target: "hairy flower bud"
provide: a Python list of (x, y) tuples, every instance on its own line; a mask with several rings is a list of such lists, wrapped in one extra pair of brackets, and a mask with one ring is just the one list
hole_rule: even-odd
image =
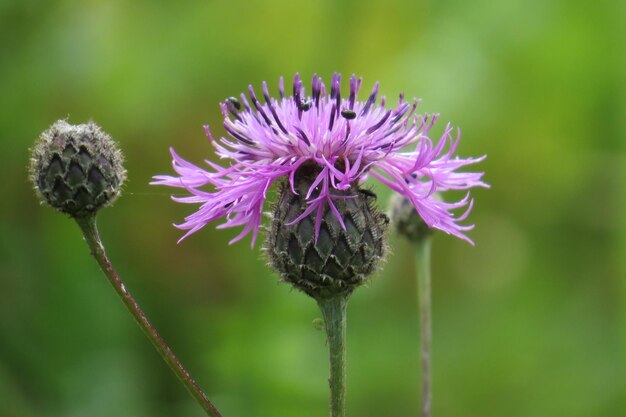
[(33, 149), (30, 167), (30, 177), (40, 198), (52, 207), (73, 217), (83, 217), (94, 213), (102, 207), (112, 204), (119, 195), (127, 174), (122, 165), (123, 157), (115, 142), (99, 126), (92, 122), (86, 124), (72, 125), (63, 120), (58, 120), (49, 129), (42, 133)]
[[(344, 191), (336, 191), (334, 195), (348, 198), (334, 198), (333, 202), (345, 225), (345, 230), (328, 205), (324, 208), (321, 219), (317, 219), (315, 212), (292, 224), (303, 212), (309, 206), (305, 197), (316, 175), (310, 167), (302, 167), (296, 175), (294, 184), (298, 195), (294, 194), (288, 182), (282, 182), (279, 199), (274, 208), (272, 224), (267, 237), (266, 248), (271, 264), (280, 274), (282, 279), (316, 299), (327, 298), (341, 294), (348, 294), (365, 282), (367, 277), (378, 268), (386, 252), (386, 233), (388, 218), (374, 207), (375, 195), (367, 190), (361, 190), (355, 185)], [(320, 223), (317, 239), (315, 235), (316, 221)]]
[[(410, 241), (415, 242), (423, 238), (432, 234), (432, 229), (426, 224), (422, 218), (416, 211), (412, 203), (405, 197), (399, 194), (394, 193), (391, 198), (389, 212), (392, 225), (396, 232)], [(438, 195), (433, 198), (439, 200)]]

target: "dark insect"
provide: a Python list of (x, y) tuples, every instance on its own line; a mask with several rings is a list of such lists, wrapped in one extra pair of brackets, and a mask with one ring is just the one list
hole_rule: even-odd
[(311, 101), (307, 99), (306, 101), (299, 103), (298, 104), (298, 109), (305, 112), (309, 110), (311, 108), (312, 104), (312, 102)]
[(356, 114), (354, 111), (347, 109), (345, 109), (341, 111), (342, 118), (343, 117), (348, 120), (352, 120), (356, 118)]
[(233, 97), (229, 97), (226, 101), (232, 103), (233, 106), (238, 110), (242, 109), (241, 108), (241, 105), (237, 98)]

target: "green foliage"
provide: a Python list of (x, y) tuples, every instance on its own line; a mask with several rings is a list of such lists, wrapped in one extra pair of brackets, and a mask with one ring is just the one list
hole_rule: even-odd
[[(325, 336), (310, 324), (319, 314), (313, 300), (277, 282), (257, 250), (244, 243), (225, 245), (238, 231), (209, 228), (176, 245), (180, 232), (171, 226), (194, 209), (170, 202), (167, 189), (148, 186), (151, 175), (171, 172), (168, 145), (197, 164), (212, 156), (201, 125), (208, 123), (220, 133), (219, 102), (267, 79), (269, 83), (299, 71), (306, 80), (315, 72), (328, 80), (334, 71), (363, 76), (366, 90), (377, 80), (390, 101), (400, 91), (423, 98), (422, 111), (441, 112), (439, 131), (448, 120), (463, 130), (460, 155), (489, 154), (480, 166), (493, 189), (475, 191), (476, 206), (470, 218), (476, 247), (437, 233), (433, 243), (433, 354), (434, 416), (591, 417), (626, 415), (626, 153), (623, 1), (601, 0), (592, 3), (566, 0), (456, 1), (253, 1), (216, 2), (30, 0), (0, 2), (0, 148), (3, 197), (0, 204), (0, 417), (71, 416), (202, 416), (201, 412), (142, 335), (96, 267), (73, 221), (39, 205), (27, 180), (29, 149), (41, 132), (61, 117), (75, 124), (93, 119), (115, 138), (126, 155), (129, 181), (115, 206), (100, 213), (99, 225), (111, 259), (147, 314), (226, 417), (264, 416), (307, 417), (326, 415), (328, 404)], [(381, 275), (352, 296), (348, 321), (348, 416), (417, 416), (419, 387), (417, 301), (411, 248), (402, 239), (393, 239), (393, 251)], [(373, 186), (382, 203), (388, 199), (383, 187)]]

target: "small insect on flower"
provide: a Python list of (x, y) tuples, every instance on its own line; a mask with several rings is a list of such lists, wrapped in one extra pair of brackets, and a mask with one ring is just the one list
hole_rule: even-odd
[[(453, 138), (453, 128), (448, 124), (438, 142), (427, 136), (438, 115), (416, 114), (418, 99), (408, 103), (401, 94), (396, 104), (388, 108), (384, 97), (378, 100), (379, 83), (375, 84), (366, 101), (356, 99), (363, 81), (353, 76), (349, 79), (349, 96), (342, 98), (340, 88), (341, 75), (334, 74), (328, 91), (321, 78), (314, 74), (308, 96), (299, 75), (295, 74), (292, 96), (286, 96), (283, 79), (279, 81), (278, 98), (271, 97), (266, 83), (262, 83), (262, 98), (258, 98), (252, 86), (248, 87), (248, 98), (242, 93), (239, 98), (231, 97), (221, 104), (227, 136), (215, 140), (207, 125), (205, 130), (219, 157), (230, 162), (226, 167), (207, 161), (208, 169), (201, 168), (183, 159), (171, 149), (176, 176), (156, 175), (152, 183), (188, 190), (191, 196), (173, 197), (175, 201), (202, 205), (176, 227), (187, 231), (183, 238), (197, 231), (209, 223), (224, 218), (226, 222), (218, 228), (243, 227), (242, 232), (230, 242), (236, 242), (251, 232), (253, 245), (257, 236), (268, 189), (279, 180), (287, 185), (287, 191), (302, 198), (303, 210), (295, 216), (289, 215), (291, 225), (298, 223), (309, 215), (313, 216), (314, 240), (319, 237), (323, 219), (328, 210), (342, 230), (346, 227), (337, 202), (355, 198), (366, 176), (374, 178), (408, 199), (416, 211), (427, 225), (471, 242), (465, 234), (472, 226), (458, 224), (468, 216), (472, 206), (469, 194), (459, 201), (448, 203), (433, 198), (434, 192), (487, 186), (481, 179), (482, 173), (459, 172), (463, 167), (481, 161), (484, 157), (463, 159), (453, 155), (459, 143), (459, 135)], [(456, 216), (453, 211), (467, 206), (466, 212)], [(297, 180), (308, 184), (304, 191), (297, 185)]]
[(356, 118), (356, 114), (354, 111), (347, 109), (345, 109), (341, 111), (341, 116), (348, 120), (352, 120)]

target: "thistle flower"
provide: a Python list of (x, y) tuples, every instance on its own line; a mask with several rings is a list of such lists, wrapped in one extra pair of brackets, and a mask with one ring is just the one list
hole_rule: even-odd
[[(487, 185), (481, 181), (482, 173), (457, 172), (463, 167), (481, 161), (485, 157), (464, 159), (453, 156), (461, 136), (453, 137), (453, 128), (448, 124), (438, 142), (427, 136), (438, 115), (416, 114), (418, 99), (408, 103), (401, 93), (396, 104), (387, 109), (385, 96), (377, 102), (379, 86), (377, 82), (366, 101), (356, 100), (363, 80), (351, 76), (348, 98), (342, 98), (340, 88), (341, 75), (333, 74), (329, 94), (320, 77), (313, 75), (310, 95), (306, 94), (301, 78), (295, 74), (292, 96), (286, 96), (283, 79), (279, 81), (279, 99), (271, 97), (266, 82), (262, 86), (263, 103), (258, 99), (252, 86), (248, 89), (249, 101), (242, 92), (239, 99), (232, 97), (220, 104), (227, 136), (215, 141), (207, 125), (205, 130), (219, 157), (231, 161), (227, 168), (208, 161), (209, 170), (203, 169), (183, 159), (171, 149), (176, 176), (157, 175), (152, 183), (187, 190), (192, 196), (172, 197), (176, 202), (201, 204), (200, 208), (176, 227), (187, 231), (181, 240), (209, 223), (222, 218), (227, 220), (217, 228), (243, 227), (243, 231), (229, 243), (234, 243), (251, 232), (253, 246), (261, 224), (263, 209), (268, 190), (278, 180), (283, 178), (289, 191), (305, 201), (302, 212), (289, 221), (289, 226), (314, 215), (314, 240), (319, 237), (325, 213), (329, 211), (343, 230), (347, 227), (338, 207), (340, 201), (357, 197), (359, 186), (369, 175), (408, 199), (426, 225), (471, 242), (465, 233), (473, 227), (461, 224), (473, 206), (468, 194), (459, 201), (448, 203), (433, 199), (435, 191), (462, 190)], [(308, 170), (308, 187), (303, 191), (296, 180), (303, 169)], [(452, 212), (464, 207), (466, 211), (459, 216)], [(202, 188), (212, 186), (211, 192)]]
[[(279, 80), (279, 99), (271, 98), (266, 82), (262, 86), (264, 104), (259, 101), (251, 85), (248, 90), (249, 101), (244, 94), (225, 100), (221, 105), (227, 136), (215, 141), (207, 125), (206, 133), (220, 158), (231, 162), (226, 168), (208, 160), (209, 169), (205, 170), (183, 159), (171, 150), (176, 176), (160, 175), (154, 177), (153, 183), (187, 190), (192, 196), (172, 197), (177, 202), (201, 204), (200, 209), (176, 227), (187, 231), (183, 239), (213, 221), (226, 218), (220, 228), (243, 226), (243, 230), (231, 243), (251, 233), (253, 246), (260, 227), (263, 209), (269, 188), (276, 182), (279, 186), (279, 199), (273, 206), (272, 223), (266, 235), (266, 250), (271, 264), (283, 279), (316, 300), (324, 318), (330, 361), (331, 416), (345, 416), (346, 307), (349, 296), (380, 264), (386, 252), (385, 236), (389, 219), (375, 207), (376, 194), (360, 186), (369, 175), (408, 199), (425, 224), (469, 241), (464, 232), (472, 227), (458, 224), (468, 216), (472, 206), (469, 195), (454, 203), (444, 203), (433, 198), (436, 191), (487, 186), (480, 179), (483, 174), (456, 172), (462, 167), (480, 161), (485, 157), (461, 159), (453, 156), (460, 139), (453, 137), (450, 124), (436, 143), (428, 135), (437, 115), (416, 115), (418, 100), (408, 103), (401, 93), (396, 105), (387, 109), (384, 96), (377, 104), (379, 86), (377, 82), (366, 102), (356, 100), (362, 81), (352, 75), (348, 97), (342, 99), (339, 73), (332, 77), (329, 95), (320, 77), (313, 75), (311, 94), (307, 95), (300, 77), (296, 73), (291, 97), (285, 95), (283, 79)], [(456, 217), (452, 210), (467, 207), (464, 214)]]

